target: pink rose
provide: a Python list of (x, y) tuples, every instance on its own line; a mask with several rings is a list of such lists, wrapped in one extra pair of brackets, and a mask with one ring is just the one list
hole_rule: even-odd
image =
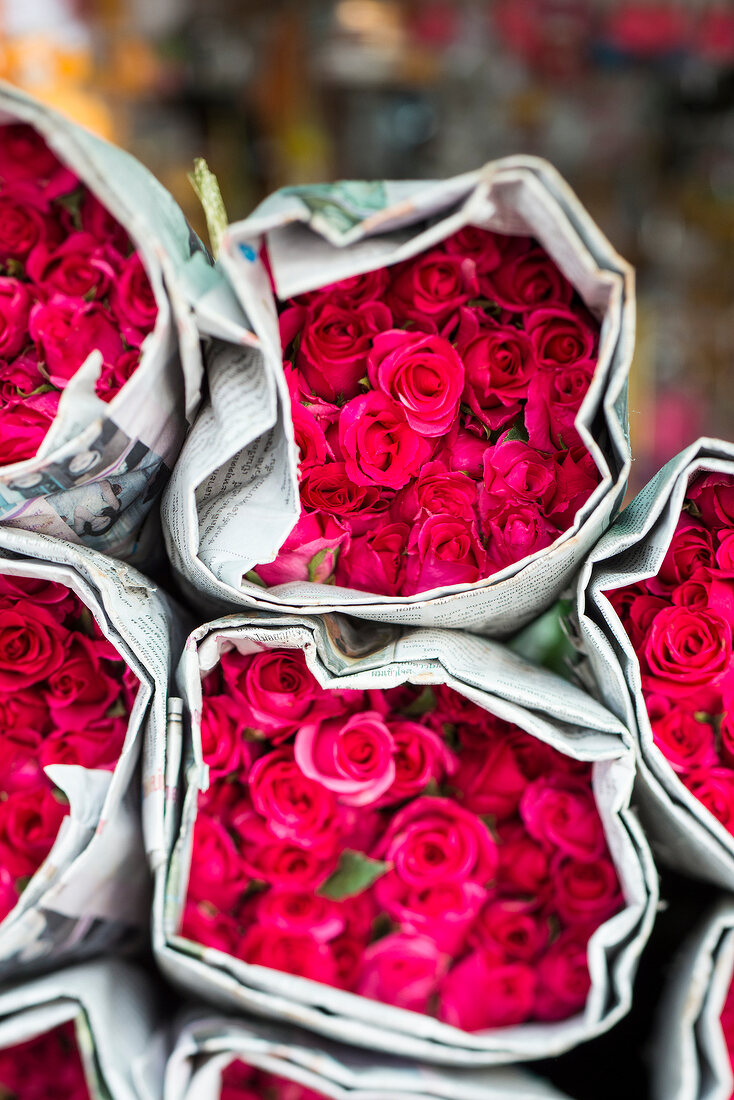
[(12, 277), (2, 276), (0, 280), (0, 356), (10, 358), (18, 354), (29, 341), (28, 332), (29, 316), (33, 299), (27, 285)]
[(274, 836), (261, 817), (252, 810), (245, 809), (234, 814), (231, 824), (239, 839), (241, 857), (245, 868), (251, 877), (291, 891), (303, 891), (314, 890), (323, 883), (336, 868), (338, 860), (337, 852), (323, 856), (294, 842)]
[(59, 622), (63, 622), (67, 616), (80, 616), (84, 610), (84, 606), (76, 595), (63, 584), (49, 581), (45, 579), (11, 574), (0, 574), (0, 599), (5, 596), (28, 599), (37, 604), (43, 604)]
[(568, 365), (548, 367), (538, 370), (531, 378), (528, 386), (524, 417), (530, 444), (538, 449), (548, 451), (575, 446), (581, 441), (575, 426), (580, 407), (589, 389), (597, 365), (592, 359), (582, 359)]
[(718, 532), (718, 544), (715, 557), (717, 567), (720, 572), (729, 578), (734, 577), (734, 530), (730, 529), (724, 529)]
[(489, 444), (483, 431), (480, 436), (471, 431), (463, 429), (456, 423), (444, 440), (436, 456), (441, 461), (452, 471), (461, 473), (476, 480), (481, 480), (483, 476), (484, 456)]
[(339, 421), (339, 444), (343, 454), (348, 477), (358, 485), (378, 485), (399, 490), (415, 476), (431, 456), (432, 444), (414, 431), (409, 425), (402, 407), (380, 392), (372, 391), (348, 402), (341, 410)]
[(667, 714), (651, 722), (654, 742), (676, 772), (683, 772), (693, 767), (706, 767), (715, 765), (718, 760), (713, 727), (707, 722), (697, 720), (692, 713), (680, 707), (673, 707)]
[(394, 933), (382, 938), (365, 949), (356, 991), (359, 995), (416, 1012), (427, 1013), (431, 999), (436, 992), (449, 960), (428, 937), (410, 934)]
[(664, 599), (650, 594), (646, 585), (635, 585), (607, 592), (607, 596), (625, 628), (634, 649), (640, 649), (658, 613), (669, 605)]
[(389, 282), (389, 273), (385, 267), (355, 275), (298, 296), (295, 300), (301, 305), (312, 305), (324, 299), (330, 300), (353, 307), (382, 300)]
[(395, 777), (394, 746), (392, 735), (378, 713), (371, 711), (351, 715), (345, 722), (342, 718), (330, 718), (315, 722), (304, 722), (296, 734), (295, 745), (295, 759), (304, 774), (335, 793), (345, 805), (364, 806), (376, 802), (391, 786)]
[(208, 767), (210, 779), (234, 772), (246, 772), (250, 759), (249, 745), (244, 739), (245, 728), (242, 715), (235, 701), (226, 696), (209, 696), (204, 699), (201, 718), (201, 741), (204, 760)]
[(103, 206), (92, 192), (86, 190), (83, 194), (80, 211), (82, 227), (84, 231), (91, 234), (101, 243), (110, 247), (123, 256), (127, 256), (132, 247), (129, 237), (124, 229), (107, 209)]
[(565, 1019), (583, 1009), (591, 986), (587, 957), (588, 931), (569, 929), (561, 934), (549, 947), (537, 964), (537, 977), (538, 981), (534, 1015), (541, 1021), (552, 1021)]
[(4, 189), (0, 199), (0, 259), (4, 262), (10, 259), (23, 261), (30, 251), (48, 231), (41, 213), (27, 201), (21, 190), (8, 193)]
[(31, 351), (13, 359), (10, 363), (0, 363), (0, 399), (3, 405), (10, 405), (16, 402), (18, 397), (27, 397), (40, 387), (47, 385), (47, 379), (41, 374), (37, 356)]
[(57, 724), (93, 722), (101, 718), (120, 694), (120, 683), (109, 675), (101, 662), (96, 641), (78, 633), (67, 635), (63, 664), (49, 675), (46, 696), (53, 721)]
[(548, 368), (566, 367), (592, 359), (596, 352), (598, 327), (591, 319), (571, 310), (556, 307), (539, 309), (530, 314), (526, 321), (526, 329), (534, 347), (539, 365)]
[(63, 819), (69, 811), (68, 804), (59, 801), (46, 785), (32, 789), (23, 789), (9, 794), (5, 800), (0, 801), (0, 864), (17, 880), (32, 876), (50, 852)]
[(461, 348), (466, 374), (466, 380), (462, 398), (479, 421), (494, 432), (518, 416), (521, 407), (520, 402), (527, 396), (529, 382), (537, 370), (534, 349), (527, 335), (513, 326), (498, 326), (483, 330)]
[(471, 941), (476, 948), (493, 950), (509, 961), (531, 962), (537, 959), (547, 947), (550, 932), (548, 919), (533, 912), (533, 903), (520, 899), (499, 897), (487, 902), (480, 914), (472, 930)]
[(464, 366), (453, 346), (442, 337), (400, 330), (392, 330), (376, 335), (368, 359), (368, 375), (373, 387), (389, 396), (403, 408), (410, 428), (422, 435), (430, 437), (444, 435), (455, 421), (464, 383)]
[(439, 1019), (465, 1031), (473, 1032), (521, 1024), (531, 1016), (535, 997), (536, 979), (534, 968), (522, 962), (504, 962), (492, 952), (480, 950), (467, 955), (451, 969), (441, 984), (439, 1010)]
[(692, 578), (700, 568), (712, 567), (714, 563), (714, 548), (711, 534), (701, 523), (687, 515), (682, 515), (679, 519), (672, 540), (656, 576), (647, 582), (650, 591), (657, 595), (666, 596), (670, 589)]
[(139, 253), (133, 252), (123, 263), (114, 283), (113, 311), (119, 322), (121, 331), (127, 342), (134, 347), (139, 347), (145, 336), (153, 330), (157, 316), (158, 308), (154, 292)]
[(230, 910), (249, 886), (249, 880), (233, 839), (222, 823), (200, 812), (195, 822), (188, 887), (188, 897), (196, 901), (207, 902), (220, 909)]
[(31, 185), (38, 191), (39, 201), (46, 203), (53, 199), (71, 192), (79, 185), (79, 179), (74, 173), (61, 163), (40, 134), (26, 123), (9, 123), (2, 126), (2, 141), (0, 145), (0, 178), (6, 186), (21, 182)]
[(309, 581), (313, 583), (328, 583), (333, 575), (340, 549), (349, 541), (349, 532), (341, 522), (329, 515), (321, 513), (307, 513), (302, 511), (300, 518), (284, 543), (273, 562), (258, 565), (255, 571), (269, 587), (296, 581)]
[(512, 310), (530, 311), (547, 304), (570, 304), (573, 294), (573, 288), (542, 248), (536, 246), (515, 256), (502, 264), (489, 274), (481, 279), (482, 292), (506, 308)]
[(231, 914), (217, 910), (207, 901), (196, 902), (187, 900), (182, 916), (180, 934), (191, 941), (234, 955), (236, 951), (239, 936), (237, 922)]
[(285, 933), (311, 935), (319, 942), (327, 943), (341, 934), (346, 926), (339, 904), (309, 891), (300, 891), (271, 888), (258, 895), (255, 905), (256, 918), (259, 924), (282, 930)]
[(45, 364), (52, 384), (63, 388), (86, 360), (92, 351), (97, 350), (101, 353), (104, 363), (116, 362), (124, 350), (119, 330), (110, 314), (95, 303), (80, 302), (54, 297), (45, 304), (37, 303), (30, 312), (29, 331)]
[(457, 798), (465, 808), (473, 813), (494, 818), (501, 821), (515, 814), (528, 781), (516, 751), (516, 737), (504, 734), (494, 735), (488, 732), (481, 737), (481, 747), (463, 748), (458, 757), (458, 768), (451, 785), (456, 788)]
[(220, 662), (224, 681), (240, 707), (246, 708), (247, 725), (252, 727), (263, 736), (272, 737), (277, 734), (285, 737), (295, 732), (302, 719), (309, 713), (316, 697), (323, 694), (317, 682), (307, 666), (303, 652), (295, 649), (267, 650), (253, 654), (242, 654), (233, 649), (222, 655)]
[(499, 827), (499, 871), (498, 878), (500, 882), (528, 897), (542, 900), (550, 891), (552, 885), (550, 877), (550, 853), (542, 844), (530, 838), (521, 824), (509, 823)]
[[(376, 334), (392, 327), (392, 319), (389, 309), (381, 302), (371, 302), (356, 306), (325, 300), (301, 313), (301, 338), (295, 362), (311, 391), (326, 401), (342, 403), (356, 397), (360, 392), (360, 380), (367, 374), (367, 356)], [(281, 322), (286, 324), (286, 313)]]
[(550, 775), (541, 777), (528, 785), (520, 802), (520, 814), (529, 834), (538, 841), (557, 848), (565, 854), (580, 860), (598, 860), (605, 851), (605, 837), (600, 817), (591, 792), (586, 784), (569, 776)]
[(43, 739), (40, 749), (40, 760), (43, 767), (53, 764), (77, 765), (90, 769), (113, 770), (118, 761), (124, 745), (128, 723), (126, 717), (102, 717), (90, 722), (85, 722), (82, 727), (71, 725), (57, 728)]
[(321, 942), (311, 935), (287, 932), (277, 927), (253, 925), (237, 945), (236, 955), (249, 964), (263, 966), (330, 985), (335, 984), (337, 974), (335, 962), (328, 944)]
[(407, 547), (411, 528), (405, 523), (391, 523), (379, 527), (372, 533), (352, 537), (346, 550), (339, 556), (335, 576), (337, 584), (362, 591), (391, 596), (399, 595), (403, 590), (407, 560)]
[(449, 585), (475, 583), (487, 574), (487, 563), (486, 554), (474, 522), (453, 515), (431, 515), (411, 531), (408, 547), (408, 554), (404, 592), (411, 594)]
[(439, 328), (446, 324), (469, 299), (477, 296), (478, 290), (475, 264), (471, 259), (457, 255), (453, 255), (434, 249), (395, 267), (387, 300), (396, 318), (400, 320), (414, 320), (420, 325), (432, 325)]
[(44, 776), (39, 765), (39, 757), (41, 746), (45, 743), (38, 732), (30, 729), (10, 731), (3, 730), (0, 739), (0, 790), (4, 796), (12, 792), (29, 789), (37, 789), (44, 783)]
[(450, 472), (443, 461), (435, 460), (425, 464), (417, 480), (399, 493), (391, 511), (396, 517), (407, 523), (433, 515), (440, 515), (444, 518), (459, 517), (469, 522), (474, 519), (477, 491), (475, 483), (463, 473)]
[(105, 363), (95, 386), (95, 392), (104, 402), (110, 402), (130, 379), (140, 365), (141, 355), (140, 349), (134, 348), (123, 352), (114, 363)]
[(700, 801), (729, 832), (734, 833), (734, 772), (727, 766), (693, 769), (681, 776), (685, 785), (694, 797)]
[(552, 458), (536, 450), (520, 440), (510, 439), (504, 434), (497, 444), (487, 449), (484, 461), (484, 493), (482, 497), (482, 507), (490, 516), (508, 502), (525, 502), (538, 506), (544, 514), (549, 515), (553, 509), (558, 490), (558, 476), (556, 464)]
[(621, 906), (623, 900), (616, 871), (610, 859), (604, 858), (594, 860), (566, 858), (561, 857), (554, 862), (553, 873), (555, 888), (555, 901), (557, 912), (566, 925), (581, 924), (597, 926), (612, 916)]
[(545, 517), (537, 506), (529, 502), (521, 502), (508, 498), (503, 505), (483, 521), (487, 542), (487, 559), (492, 572), (516, 563), (551, 545), (560, 533), (555, 525)]
[(734, 525), (734, 481), (730, 475), (719, 473), (711, 473), (696, 478), (688, 488), (687, 496), (700, 510), (703, 522), (710, 528)]
[(13, 405), (0, 408), (0, 465), (8, 465), (28, 459), (35, 455), (53, 422), (58, 405), (59, 393), (49, 393), (35, 397), (28, 398)]
[(71, 234), (60, 243), (40, 240), (29, 253), (26, 263), (26, 274), (47, 296), (56, 293), (74, 299), (92, 300), (105, 297), (117, 278), (115, 263), (122, 259), (100, 243), (90, 234), (78, 231)]
[(297, 401), (292, 401), (291, 410), (295, 439), (299, 452), (299, 468), (301, 472), (307, 472), (311, 467), (323, 466), (330, 454), (330, 449), (327, 444), (324, 432), (312, 412)]
[(445, 777), (454, 773), (457, 766), (456, 759), (442, 738), (424, 725), (407, 719), (392, 719), (387, 724), (393, 740), (393, 756), (395, 764), (395, 777), (383, 800), (391, 802), (400, 801), (421, 794), (430, 783), (441, 784)]
[(419, 797), (407, 805), (392, 819), (378, 848), (378, 857), (394, 864), (395, 871), (406, 884), (417, 888), (438, 883), (473, 881), (481, 885), (489, 883), (495, 875), (498, 860), (497, 849), (486, 826), (479, 818), (448, 799), (432, 797)]
[(33, 684), (25, 690), (12, 690), (0, 695), (0, 733), (5, 735), (15, 731), (34, 730), (44, 734), (50, 729), (50, 718), (47, 705), (37, 685)]
[(325, 855), (330, 854), (340, 842), (338, 827), (338, 810), (334, 794), (320, 783), (304, 775), (293, 756), (293, 750), (289, 747), (270, 752), (256, 761), (250, 770), (249, 785), (253, 806), (263, 817), (275, 836), (292, 841), (303, 847)]
[(376, 881), (375, 896), (379, 906), (404, 932), (420, 937), (425, 936), (434, 942), (440, 951), (452, 957), (458, 955), (463, 948), (468, 932), (487, 897), (487, 889), (473, 882), (440, 882), (418, 888), (408, 886), (395, 873), (389, 873)]
[(47, 609), (25, 600), (18, 600), (14, 607), (0, 606), (0, 691), (13, 691), (30, 687), (54, 673), (62, 664), (65, 659), (64, 639), (65, 631)]
[(562, 530), (567, 528), (573, 523), (578, 511), (588, 500), (600, 481), (600, 474), (591, 455), (582, 444), (558, 453), (554, 457), (557, 485), (557, 494), (551, 507), (550, 515), (556, 525)]
[(709, 688), (723, 678), (730, 668), (732, 653), (732, 629), (729, 623), (717, 615), (707, 610), (693, 611), (687, 608), (674, 606), (661, 610), (653, 621), (644, 649), (643, 686), (649, 689), (658, 690), (678, 699), (691, 694), (698, 689)]

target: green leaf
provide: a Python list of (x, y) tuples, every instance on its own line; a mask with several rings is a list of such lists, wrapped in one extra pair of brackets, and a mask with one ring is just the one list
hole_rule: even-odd
[(423, 690), (407, 707), (403, 708), (402, 713), (409, 716), (420, 716), (435, 709), (436, 702), (434, 689), (430, 686), (426, 686)]
[(204, 158), (199, 157), (194, 159), (194, 167), (192, 172), (188, 174), (189, 180), (202, 206), (206, 219), (208, 232), (213, 256), (217, 258), (228, 220), (219, 185), (216, 175), (210, 170)]
[(81, 211), (81, 206), (83, 199), (85, 190), (82, 186), (69, 193), (56, 198), (54, 201), (67, 210), (70, 215), (75, 229), (82, 230)]
[(523, 442), (527, 442), (529, 437), (523, 419), (522, 414), (520, 414), (507, 433), (505, 438), (508, 440), (518, 440)]
[(374, 860), (359, 852), (347, 849), (342, 852), (338, 868), (317, 891), (319, 895), (337, 901), (356, 896), (368, 888), (388, 871), (392, 865), (378, 860)]
[[(340, 547), (325, 547), (316, 554), (308, 563), (308, 576), (310, 582), (317, 583), (329, 583), (333, 575)], [(327, 577), (317, 582), (317, 573), (329, 554), (332, 554), (331, 568)]]
[(123, 700), (119, 697), (108, 709), (105, 716), (109, 718), (120, 717), (125, 717), (127, 713)]
[(251, 570), (244, 575), (245, 579), (263, 588), (267, 588), (266, 584), (258, 574), (253, 570)]
[(93, 616), (91, 610), (86, 606), (81, 609), (77, 622), (78, 628), (88, 637), (95, 637), (95, 625)]

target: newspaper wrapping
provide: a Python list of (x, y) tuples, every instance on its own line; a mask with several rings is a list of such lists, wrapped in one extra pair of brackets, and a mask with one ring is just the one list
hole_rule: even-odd
[(515, 1068), (441, 1071), (431, 1067), (384, 1057), (376, 1062), (374, 1054), (318, 1039), (298, 1029), (277, 1027), (270, 1024), (197, 1014), (182, 1024), (166, 1068), (164, 1100), (219, 1100), (222, 1070), (237, 1058), (248, 1065), (298, 1084), (330, 1100), (438, 1100), (563, 1100), (561, 1094), (544, 1082)]
[(658, 1015), (653, 1050), (652, 1092), (654, 1100), (729, 1100), (734, 1088), (734, 1075), (721, 1024), (721, 1015), (734, 972), (734, 899), (726, 896), (707, 916), (703, 924), (684, 945), (671, 970)]
[[(424, 626), (459, 627), (496, 636), (508, 635), (550, 605), (570, 581), (622, 502), (630, 461), (627, 427), (627, 379), (634, 339), (635, 311), (633, 270), (613, 250), (563, 180), (549, 164), (536, 158), (512, 157), (487, 164), (483, 169), (441, 182), (350, 183), (283, 189), (266, 200), (249, 219), (228, 227), (219, 258), (248, 316), (253, 331), (249, 347), (213, 343), (208, 360), (209, 398), (183, 450), (163, 501), (164, 528), (169, 554), (177, 572), (201, 593), (200, 604), (215, 613), (234, 605), (297, 613), (341, 611), (372, 620)], [(276, 307), (260, 252), (265, 242), (278, 294), (287, 297), (415, 256), (467, 224), (536, 237), (602, 325), (598, 366), (577, 420), (578, 429), (600, 472), (600, 483), (569, 528), (554, 544), (476, 584), (459, 584), (408, 597), (379, 596), (332, 585), (294, 582), (265, 589), (245, 578), (255, 565), (273, 560), (298, 518), (297, 455), (281, 353)]]
[[(0, 1050), (25, 1042), (63, 1024), (72, 1022), (91, 1100), (141, 1100), (136, 1081), (137, 1062), (147, 1058), (152, 1034), (158, 1023), (154, 988), (142, 972), (115, 959), (104, 959), (67, 968), (21, 984), (9, 986), (0, 991)], [(162, 1088), (162, 1066), (158, 1073), (158, 1090)], [(156, 1078), (149, 1073), (147, 1080), (152, 1085)]]
[[(180, 711), (172, 700), (165, 757), (155, 762), (158, 775), (165, 767), (166, 812), (145, 835), (155, 874), (153, 946), (162, 969), (175, 982), (222, 1005), (304, 1026), (328, 1037), (421, 1060), (457, 1065), (488, 1065), (557, 1054), (609, 1028), (630, 1009), (632, 975), (654, 919), (658, 883), (646, 841), (628, 807), (635, 767), (626, 732), (614, 717), (583, 692), (492, 642), (470, 634), (439, 630), (402, 630), (377, 625), (368, 641), (341, 615), (314, 618), (235, 614), (200, 627), (189, 636), (179, 668), (179, 686), (191, 720), (191, 737), (183, 743)], [(276, 647), (301, 648), (316, 679), (326, 688), (385, 689), (407, 682), (422, 684), (444, 683), (480, 705), (572, 757), (594, 763), (594, 791), (626, 906), (593, 934), (588, 948), (592, 987), (583, 1013), (560, 1023), (530, 1024), (471, 1034), (426, 1016), (366, 999), (320, 983), (243, 962), (220, 951), (192, 943), (178, 934), (186, 893), (198, 792), (209, 784), (200, 741), (201, 677), (218, 663), (221, 653), (234, 647), (245, 653)]]
[(74, 171), (125, 229), (142, 258), (159, 307), (155, 327), (144, 342), (142, 358), (134, 374), (108, 405), (94, 394), (102, 364), (101, 354), (93, 351), (63, 392), (57, 416), (34, 458), (0, 467), (0, 524), (45, 533), (141, 563), (153, 552), (156, 539), (153, 524), (144, 540), (140, 528), (159, 497), (199, 404), (202, 364), (195, 310), (206, 309), (207, 301), (220, 298), (224, 282), (171, 196), (137, 160), (7, 84), (0, 83), (0, 123), (20, 121), (33, 125), (62, 162)]
[[(47, 776), (66, 794), (70, 807), (49, 854), (28, 883), (14, 908), (0, 923), (0, 980), (20, 969), (45, 968), (49, 961), (90, 955), (111, 946), (137, 942), (149, 919), (150, 885), (142, 839), (138, 763), (144, 739), (149, 753), (163, 752), (166, 718), (165, 706), (173, 647), (179, 652), (183, 634), (177, 612), (147, 579), (127, 564), (108, 559), (94, 551), (46, 536), (8, 528), (0, 530), (0, 574), (39, 578), (67, 585), (88, 607), (102, 631), (141, 682), (130, 716), (124, 746), (113, 772), (64, 764), (48, 765)], [(148, 791), (147, 807), (154, 808), (163, 791)], [(155, 782), (155, 769), (148, 769), (149, 785)]]
[(734, 891), (734, 837), (686, 788), (653, 741), (652, 731), (642, 691), (640, 664), (626, 633), (604, 593), (657, 574), (672, 539), (691, 477), (703, 471), (734, 474), (734, 444), (703, 438), (688, 447), (664, 466), (622, 513), (593, 550), (579, 577), (577, 592), (578, 643), (583, 655), (579, 671), (589, 686), (634, 734), (638, 759), (636, 794), (640, 816), (662, 862)]

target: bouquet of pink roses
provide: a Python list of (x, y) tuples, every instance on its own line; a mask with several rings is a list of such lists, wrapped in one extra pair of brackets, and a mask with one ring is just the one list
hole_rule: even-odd
[(599, 688), (610, 707), (637, 733), (641, 757), (640, 785), (642, 806), (651, 836), (658, 842), (661, 859), (734, 889), (734, 750), (730, 714), (734, 699), (734, 566), (734, 448), (729, 444), (703, 439), (672, 460), (630, 506), (597, 547), (579, 583), (579, 611), (582, 634)]
[(558, 1092), (545, 1082), (518, 1069), (488, 1069), (450, 1073), (433, 1067), (389, 1059), (379, 1060), (373, 1051), (369, 1053), (311, 1037), (301, 1030), (280, 1028), (267, 1023), (199, 1015), (188, 1018), (177, 1034), (166, 1068), (164, 1100), (254, 1100), (263, 1096), (271, 1100), (342, 1100), (347, 1095), (363, 1095), (375, 1100), (565, 1100)]
[[(245, 222), (229, 228), (221, 259), (250, 319), (256, 341), (237, 375), (220, 353), (211, 362), (211, 405), (195, 428), (163, 505), (173, 563), (187, 579), (215, 600), (281, 610), (342, 610), (369, 618), (510, 633), (555, 599), (617, 506), (626, 480), (628, 456), (621, 396), (629, 363), (633, 309), (629, 268), (607, 246), (572, 196), (543, 162), (510, 160), (439, 185), (346, 184), (279, 191)], [(238, 432), (220, 430), (225, 419), (240, 423)]]
[(0, 974), (16, 970), (25, 959), (89, 953), (105, 945), (137, 937), (145, 919), (148, 885), (141, 840), (135, 771), (145, 723), (162, 732), (165, 725), (165, 696), (173, 613), (142, 576), (83, 547), (9, 529), (0, 532)]
[(219, 279), (172, 199), (135, 160), (10, 86), (0, 86), (0, 499), (0, 523), (47, 533), (74, 542), (82, 542), (120, 557), (144, 556), (149, 547), (139, 545), (141, 526), (163, 488), (197, 404), (201, 371), (199, 337), (188, 302)]
[[(162, 868), (157, 892), (180, 902), (157, 910), (154, 935), (161, 962), (174, 977), (214, 996), (365, 1045), (446, 1061), (488, 1063), (560, 1050), (608, 1026), (628, 1006), (623, 984), (606, 1004), (602, 985), (627, 968), (648, 933), (653, 889), (644, 842), (624, 810), (633, 771), (623, 732), (609, 715), (572, 688), (491, 644), (459, 634), (415, 632), (336, 671), (344, 635), (332, 644), (320, 620), (246, 620), (232, 617), (199, 629), (188, 642), (181, 677), (193, 721), (193, 756), (180, 831), (169, 870)], [(565, 730), (585, 729), (583, 748), (552, 723), (562, 713)], [(602, 773), (609, 801), (600, 800)], [(539, 1023), (526, 1035), (521, 1024)]]

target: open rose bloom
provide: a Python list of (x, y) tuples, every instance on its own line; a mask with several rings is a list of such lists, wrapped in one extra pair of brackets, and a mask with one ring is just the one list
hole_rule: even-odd
[(141, 544), (141, 526), (162, 491), (198, 402), (201, 365), (198, 335), (187, 299), (218, 279), (173, 199), (137, 161), (12, 87), (0, 84), (0, 524), (44, 532), (72, 542), (81, 542), (117, 557), (144, 558), (151, 548)]
[[(156, 1026), (156, 994), (144, 976), (132, 967), (111, 959), (73, 967), (7, 988), (0, 995), (0, 1095), (5, 1100), (140, 1100), (135, 1071), (136, 1060), (142, 1062), (152, 1029)], [(155, 1074), (148, 1074), (148, 1081), (155, 1083)]]
[(564, 1100), (560, 1093), (542, 1081), (520, 1070), (499, 1068), (453, 1072), (392, 1060), (310, 1036), (305, 1032), (247, 1020), (198, 1015), (181, 1026), (167, 1064), (163, 1100), (344, 1100), (348, 1096), (363, 1096), (375, 1100)]
[(703, 438), (669, 462), (629, 506), (598, 545), (580, 577), (578, 608), (582, 639), (598, 689), (608, 706), (635, 732), (640, 757), (639, 780), (640, 809), (648, 832), (658, 847), (661, 860), (734, 890), (734, 656), (732, 640), (734, 625), (734, 446)]
[(729, 897), (718, 903), (684, 944), (670, 967), (659, 1010), (652, 1053), (652, 1100), (730, 1100), (734, 1094), (734, 907)]
[(554, 601), (619, 506), (628, 472), (626, 385), (634, 328), (632, 276), (556, 173), (542, 161), (512, 157), (443, 183), (350, 183), (278, 191), (244, 222), (228, 227), (220, 258), (254, 330), (249, 347), (230, 350), (221, 342), (210, 352), (210, 402), (196, 425), (164, 500), (164, 523), (174, 568), (211, 601), (293, 612), (341, 610), (376, 621), (461, 627), (499, 636), (510, 633)]
[[(634, 766), (622, 726), (593, 700), (493, 643), (452, 632), (414, 631), (390, 641), (355, 636), (346, 622), (233, 616), (197, 629), (187, 642), (179, 680), (192, 719), (180, 824), (171, 816), (161, 834), (172, 849), (167, 867), (159, 857), (153, 940), (161, 965), (173, 978), (228, 1004), (301, 1024), (341, 1040), (442, 1063), (487, 1064), (560, 1052), (612, 1025), (629, 1008), (631, 972), (652, 921), (654, 878), (644, 840), (627, 810)], [(166, 763), (168, 782), (173, 782), (181, 744), (171, 735)]]
[(0, 977), (4, 977), (28, 961), (87, 954), (106, 946), (137, 939), (146, 920), (148, 886), (139, 818), (139, 783), (135, 772), (146, 724), (164, 729), (170, 613), (149, 582), (130, 567), (111, 562), (93, 551), (22, 531), (0, 530)]

